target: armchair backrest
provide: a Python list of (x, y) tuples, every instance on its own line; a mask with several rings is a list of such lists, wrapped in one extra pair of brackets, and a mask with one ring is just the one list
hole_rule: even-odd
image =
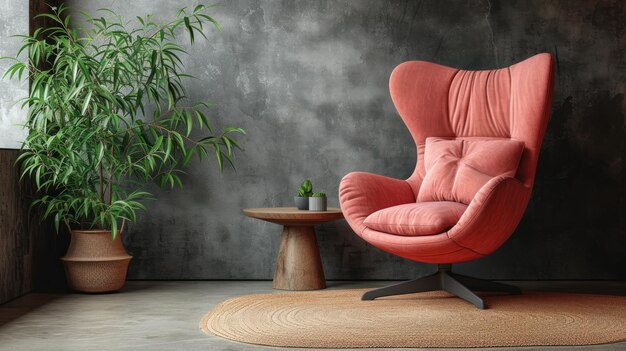
[(426, 137), (477, 138), (507, 138), (523, 141), (525, 146), (516, 176), (522, 182), (529, 187), (533, 186), (539, 152), (551, 110), (553, 83), (553, 62), (550, 54), (542, 53), (503, 69), (477, 71), (461, 70), (423, 61), (411, 61), (403, 63), (396, 67), (390, 77), (390, 93), (397, 110), (410, 131), (417, 147), (418, 160), (415, 171), (408, 180), (416, 194), (425, 173), (423, 158)]

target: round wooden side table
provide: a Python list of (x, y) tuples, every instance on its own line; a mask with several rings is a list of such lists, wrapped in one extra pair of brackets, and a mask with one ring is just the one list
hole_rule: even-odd
[(283, 225), (281, 242), (274, 273), (273, 288), (283, 290), (309, 290), (324, 289), (326, 284), (314, 227), (318, 224), (344, 218), (340, 208), (330, 208), (326, 211), (315, 211), (299, 210), (294, 207), (278, 207), (276, 208), (252, 208), (243, 210), (246, 216)]

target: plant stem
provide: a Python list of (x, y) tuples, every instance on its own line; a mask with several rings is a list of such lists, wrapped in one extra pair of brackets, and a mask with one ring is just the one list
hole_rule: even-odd
[(118, 235), (122, 235), (123, 232), (125, 228), (126, 219), (124, 218), (123, 217), (122, 222), (120, 229), (118, 233)]
[[(108, 188), (109, 194), (108, 203), (110, 207), (112, 200), (112, 188), (113, 168), (113, 164), (110, 165), (109, 174), (109, 179)], [(113, 148), (112, 147), (111, 152), (112, 158), (115, 154), (115, 149)]]
[(102, 202), (104, 202), (104, 198), (103, 179), (103, 169), (102, 160), (100, 160), (99, 163), (99, 173), (100, 197)]

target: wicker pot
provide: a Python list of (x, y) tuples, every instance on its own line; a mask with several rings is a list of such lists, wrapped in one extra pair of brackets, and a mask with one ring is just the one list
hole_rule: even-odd
[(73, 230), (71, 234), (71, 241), (66, 255), (62, 258), (68, 283), (73, 290), (92, 293), (116, 291), (122, 288), (125, 282), (129, 263), (132, 257), (127, 254), (121, 241), (121, 235), (117, 235), (113, 241), (111, 231), (99, 230)]

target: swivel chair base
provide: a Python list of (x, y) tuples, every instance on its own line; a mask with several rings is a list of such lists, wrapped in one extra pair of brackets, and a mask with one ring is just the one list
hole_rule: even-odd
[(467, 301), (471, 303), (479, 309), (486, 309), (485, 301), (471, 291), (479, 291), (502, 292), (513, 294), (521, 294), (521, 290), (514, 286), (461, 275), (451, 272), (451, 264), (440, 264), (438, 267), (438, 272), (428, 276), (373, 290), (367, 292), (362, 296), (362, 300), (372, 300), (380, 297), (430, 291), (443, 290)]

